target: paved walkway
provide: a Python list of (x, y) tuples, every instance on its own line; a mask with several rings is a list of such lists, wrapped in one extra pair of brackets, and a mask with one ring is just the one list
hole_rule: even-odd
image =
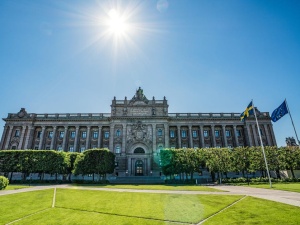
[(295, 206), (300, 207), (300, 193), (286, 191), (274, 190), (258, 188), (254, 188), (239, 186), (224, 186), (226, 185), (211, 186), (209, 187), (225, 191), (227, 192), (218, 192), (196, 191), (183, 191), (161, 190), (148, 190), (128, 189), (106, 188), (97, 188), (80, 186), (64, 185), (50, 185), (48, 186), (36, 186), (28, 188), (21, 189), (15, 190), (8, 190), (0, 191), (0, 196), (18, 193), (55, 188), (60, 188), (89, 190), (104, 191), (125, 192), (148, 193), (158, 193), (181, 194), (192, 194), (215, 195), (242, 195), (255, 197), (287, 204)]

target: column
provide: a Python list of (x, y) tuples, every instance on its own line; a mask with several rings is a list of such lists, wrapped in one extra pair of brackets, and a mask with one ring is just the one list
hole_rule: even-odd
[(178, 144), (178, 148), (181, 148), (181, 135), (180, 126), (177, 126), (177, 132)]
[(213, 147), (216, 147), (216, 143), (215, 134), (214, 125), (211, 125), (211, 136), (213, 140)]
[(199, 147), (204, 148), (205, 148), (204, 137), (204, 136), (203, 132), (204, 134), (203, 125), (200, 125), (199, 128), (200, 141), (200, 145), (202, 145)]
[(45, 128), (47, 127), (43, 126), (42, 127), (42, 131), (41, 132), (39, 144), (39, 148), (37, 149), (42, 150), (44, 138)]
[(54, 144), (56, 137), (56, 131), (57, 127), (55, 126), (53, 126), (53, 133), (50, 146), (50, 150), (53, 150), (54, 148)]
[(68, 127), (67, 126), (63, 127), (66, 128), (64, 130), (64, 134), (62, 147), (64, 151), (67, 151), (66, 146), (66, 142)]
[(165, 124), (165, 148), (169, 148), (169, 134), (170, 136), (169, 131), (169, 125), (167, 124)]
[(273, 128), (272, 126), (274, 125), (270, 124), (269, 125), (271, 133), (272, 140), (273, 140), (272, 146), (277, 146), (277, 145), (274, 133)]
[(226, 125), (222, 125), (222, 129), (224, 141), (224, 147), (228, 147), (227, 139), (226, 132)]
[(89, 149), (90, 143), (90, 131), (91, 127), (89, 125), (87, 128), (87, 133), (86, 144), (85, 149)]
[(98, 131), (98, 148), (101, 148), (101, 144), (102, 134), (102, 126), (99, 126)]
[(188, 147), (193, 148), (193, 144), (192, 131), (192, 127), (190, 124), (188, 128), (189, 130), (189, 144), (190, 146)]
[(257, 132), (257, 128), (255, 124), (252, 124), (253, 135), (254, 139), (255, 146), (259, 146), (258, 136)]
[(122, 142), (121, 153), (122, 155), (125, 154), (126, 140), (126, 131), (127, 125), (125, 124), (123, 124), (122, 138)]
[(8, 127), (9, 129), (9, 126), (4, 126), (4, 128), (1, 140), (0, 145), (0, 150), (4, 149), (4, 142), (7, 130)]
[(236, 125), (233, 125), (234, 133), (236, 147), (239, 147), (239, 143), (237, 135), (237, 131), (236, 127), (237, 129)]
[(24, 140), (25, 130), (26, 130), (26, 126), (22, 126), (22, 130), (20, 139), (18, 147), (18, 149), (22, 149), (22, 145)]
[(248, 124), (246, 124), (247, 133), (248, 135), (249, 145), (250, 147), (253, 146), (253, 143), (250, 130), (250, 125)]
[(8, 149), (8, 148), (10, 141), (13, 128), (13, 126), (8, 126), (9, 130), (8, 134), (6, 138), (6, 142), (5, 147), (4, 149)]
[(109, 150), (112, 152), (114, 152), (113, 146), (114, 148), (113, 144), (114, 134), (114, 127), (112, 123), (110, 127), (109, 142)]
[(152, 124), (152, 128), (153, 138), (153, 152), (156, 152), (156, 124)]
[(75, 136), (74, 145), (74, 152), (77, 152), (77, 148), (79, 133), (79, 126), (76, 126)]
[(264, 124), (264, 128), (267, 139), (267, 146), (272, 146), (271, 140), (270, 139), (270, 135), (269, 131), (268, 126), (267, 124)]
[(30, 126), (27, 133), (25, 140), (24, 150), (25, 149), (29, 149), (32, 148), (28, 145), (30, 145), (29, 143), (30, 139), (31, 141), (33, 137), (34, 127), (32, 126)]

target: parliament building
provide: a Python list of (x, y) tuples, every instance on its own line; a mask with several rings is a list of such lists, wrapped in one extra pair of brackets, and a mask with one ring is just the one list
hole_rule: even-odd
[[(168, 113), (168, 102), (165, 97), (161, 100), (157, 100), (153, 97), (150, 101), (143, 93), (143, 89), (139, 88), (131, 99), (116, 100), (115, 96), (112, 101), (110, 113), (51, 113), (43, 114), (29, 113), (23, 108), (17, 113), (9, 113), (5, 120), (5, 125), (0, 144), (0, 150), (17, 149), (56, 150), (70, 152), (82, 152), (87, 149), (98, 148), (107, 148), (116, 155), (116, 170), (119, 176), (156, 176), (160, 175), (159, 158), (159, 151), (164, 148), (208, 148), (212, 147), (221, 148), (226, 147), (231, 148), (241, 146), (259, 146), (260, 142), (254, 117), (247, 118), (244, 122), (240, 121), (240, 113)], [(277, 146), (270, 117), (268, 112), (261, 112), (256, 108), (263, 144), (267, 146)]]

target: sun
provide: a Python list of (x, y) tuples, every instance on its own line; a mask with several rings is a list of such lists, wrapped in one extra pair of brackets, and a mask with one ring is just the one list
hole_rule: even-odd
[(125, 20), (115, 9), (111, 9), (108, 14), (109, 17), (107, 21), (107, 25), (110, 33), (114, 35), (119, 36), (124, 35), (128, 30), (128, 25)]

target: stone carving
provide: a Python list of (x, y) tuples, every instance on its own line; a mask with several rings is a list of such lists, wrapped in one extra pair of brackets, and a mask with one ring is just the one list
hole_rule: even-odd
[(128, 126), (127, 135), (127, 143), (139, 142), (143, 141), (144, 142), (150, 142), (152, 139), (152, 132), (151, 127), (144, 124), (143, 125), (141, 121), (139, 121), (135, 124), (133, 124)]
[(143, 88), (142, 90), (139, 86), (139, 88), (136, 92), (136, 93), (133, 97), (130, 102), (130, 104), (132, 104), (137, 101), (141, 101), (147, 104), (148, 104), (149, 101), (143, 93)]
[(25, 108), (21, 108), (21, 109), (17, 114), (17, 115), (19, 118), (23, 118), (23, 117), (27, 116), (27, 112), (26, 112)]

